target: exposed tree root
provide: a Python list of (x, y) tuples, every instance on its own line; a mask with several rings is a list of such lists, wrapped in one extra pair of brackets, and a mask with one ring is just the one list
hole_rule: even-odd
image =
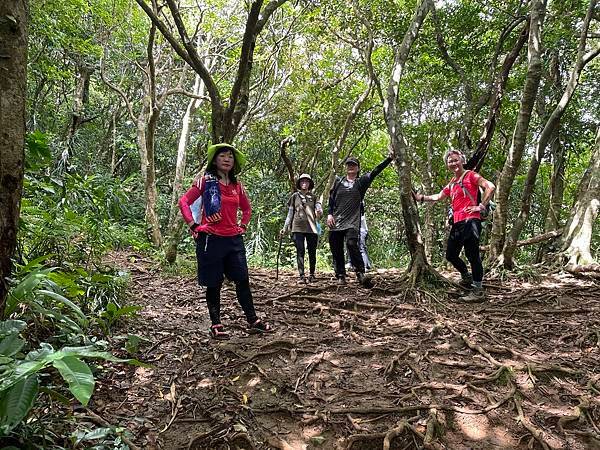
[(574, 414), (562, 417), (558, 420), (557, 427), (561, 433), (565, 433), (564, 427), (567, 423), (579, 420), (585, 412), (589, 407), (589, 399), (580, 399), (579, 405), (575, 407)]
[(551, 446), (544, 437), (544, 433), (532, 424), (530, 420), (524, 416), (521, 400), (517, 394), (514, 398), (514, 402), (518, 412), (518, 415), (516, 419), (518, 423), (522, 424), (527, 430), (540, 444), (544, 450), (553, 450), (557, 448), (552, 446)]

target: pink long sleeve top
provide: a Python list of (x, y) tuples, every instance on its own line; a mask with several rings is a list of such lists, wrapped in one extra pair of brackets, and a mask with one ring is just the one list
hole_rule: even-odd
[[(245, 190), (240, 181), (226, 185), (219, 181), (219, 187), (221, 195), (221, 219), (217, 222), (208, 222), (203, 207), (201, 222), (198, 226), (193, 228), (193, 231), (206, 233), (221, 236), (234, 236), (244, 233), (251, 216), (251, 205)], [(178, 204), (183, 217), (186, 223), (191, 227), (195, 224), (190, 206), (203, 194), (206, 182), (205, 177), (201, 177), (200, 182), (195, 183), (179, 200)], [(241, 222), (238, 224), (238, 209), (242, 212)]]

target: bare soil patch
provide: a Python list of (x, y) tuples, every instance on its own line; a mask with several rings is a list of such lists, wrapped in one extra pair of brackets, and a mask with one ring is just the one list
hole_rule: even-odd
[(113, 366), (100, 381), (91, 409), (109, 423), (129, 427), (132, 442), (145, 449), (401, 449), (424, 448), (451, 449), (600, 449), (600, 283), (566, 274), (543, 275), (533, 282), (491, 280), (487, 285), (487, 297), (484, 303), (468, 304), (457, 302), (458, 293), (408, 289), (398, 283), (401, 271), (385, 271), (374, 276), (375, 288), (363, 289), (351, 278), (347, 286), (340, 287), (326, 274), (313, 285), (297, 285), (295, 273), (283, 273), (276, 282), (274, 271), (253, 270), (250, 278), (257, 309), (276, 328), (274, 334), (249, 335), (232, 285), (225, 285), (222, 296), (223, 322), (233, 336), (225, 342), (208, 339), (209, 323), (203, 293), (192, 277), (166, 277), (149, 261), (131, 255), (116, 254), (113, 263), (131, 271), (130, 303), (145, 306), (138, 319), (130, 321), (122, 332), (143, 335), (151, 341), (141, 349), (138, 358), (152, 365), (148, 368)]

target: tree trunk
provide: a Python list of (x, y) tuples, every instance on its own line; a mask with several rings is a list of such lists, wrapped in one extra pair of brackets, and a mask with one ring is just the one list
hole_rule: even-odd
[[(177, 246), (181, 238), (181, 233), (184, 228), (182, 219), (179, 212), (178, 200), (184, 192), (183, 181), (185, 176), (187, 155), (186, 150), (189, 141), (190, 129), (190, 125), (194, 114), (199, 107), (201, 102), (199, 99), (191, 99), (188, 104), (187, 108), (182, 121), (182, 126), (179, 140), (176, 166), (172, 189), (171, 205), (167, 230), (167, 244), (165, 250), (165, 255), (167, 262), (174, 263), (177, 256)], [(193, 93), (198, 96), (203, 95), (204, 85), (199, 76), (196, 76), (194, 86)]]
[[(550, 183), (550, 195), (549, 208), (546, 216), (544, 228), (545, 233), (560, 228), (560, 216), (564, 193), (564, 179), (566, 159), (565, 151), (565, 147), (561, 145), (560, 138), (560, 121), (550, 137), (551, 153), (553, 168)], [(551, 75), (553, 90), (557, 98), (561, 90), (561, 78), (558, 55), (555, 51), (551, 61)]]
[(578, 52), (573, 70), (566, 88), (558, 104), (552, 113), (545, 126), (538, 141), (536, 150), (531, 161), (521, 199), (521, 209), (519, 215), (515, 221), (504, 246), (502, 257), (505, 266), (510, 267), (514, 265), (513, 259), (520, 234), (529, 216), (532, 195), (539, 168), (547, 146), (552, 136), (558, 132), (560, 120), (572, 98), (578, 85), (580, 76), (585, 66), (593, 57), (586, 57), (585, 50), (589, 25), (593, 13), (596, 0), (591, 0), (580, 37)]
[(146, 98), (140, 114), (137, 120), (137, 144), (140, 157), (141, 171), (142, 178), (144, 185), (145, 209), (145, 216), (148, 236), (154, 246), (159, 247), (162, 242), (162, 237), (158, 215), (156, 211), (157, 205), (157, 197), (154, 155), (154, 139), (151, 132), (147, 127), (147, 118), (150, 114), (149, 98)]
[(84, 123), (85, 110), (89, 100), (89, 93), (90, 79), (93, 72), (94, 68), (83, 62), (78, 63), (77, 71), (78, 75), (73, 96), (73, 103), (69, 126), (67, 132), (66, 140), (70, 155), (71, 157), (73, 154), (74, 140), (79, 127)]
[(401, 135), (400, 124), (396, 108), (400, 81), (402, 77), (405, 64), (408, 58), (410, 50), (418, 35), (421, 27), (432, 5), (431, 0), (423, 0), (418, 7), (400, 46), (396, 48), (393, 67), (387, 90), (387, 95), (384, 101), (384, 116), (390, 138), (390, 144), (396, 160), (399, 180), (400, 199), (408, 246), (411, 257), (411, 262), (407, 272), (411, 283), (416, 283), (431, 269), (428, 263), (419, 225), (419, 217), (417, 207), (412, 197), (411, 164), (405, 139)]
[(479, 141), (476, 152), (483, 152), (483, 156), (479, 157), (480, 163), (474, 170), (479, 170), (491, 141), (499, 111), (504, 90), (511, 69), (522, 47), (527, 40), (528, 32), (528, 25), (524, 28), (510, 53), (506, 56), (499, 74), (494, 75), (497, 62), (505, 42), (515, 28), (526, 19), (519, 17), (514, 19), (509, 23), (501, 34), (490, 65), (490, 73), (488, 85), (476, 101), (473, 95), (474, 87), (463, 69), (450, 55), (441, 30), (441, 23), (437, 16), (435, 6), (431, 6), (432, 17), (438, 48), (444, 61), (453, 69), (460, 79), (464, 91), (465, 103), (465, 109), (461, 122), (461, 127), (458, 134), (459, 148), (466, 154), (470, 153), (472, 146), (470, 134), (473, 127), (473, 123), (480, 110), (487, 104), (491, 105), (483, 132)]
[[(500, 116), (500, 110), (505, 89), (509, 78), (510, 72), (523, 47), (527, 41), (529, 34), (529, 22), (527, 22), (510, 52), (508, 53), (503, 62), (500, 72), (493, 81), (492, 86), (492, 93), (490, 101), (490, 106), (484, 127), (479, 139), (474, 153), (469, 160), (467, 164), (468, 168), (480, 172), (494, 135), (497, 121)], [(471, 108), (478, 111), (483, 103), (481, 98), (478, 104)]]
[(561, 249), (569, 267), (581, 265), (588, 265), (594, 263), (590, 248), (593, 229), (600, 207), (600, 127), (598, 127), (595, 142), (595, 147), (591, 157), (589, 166), (585, 173), (579, 186), (577, 199), (572, 209), (572, 215), (564, 228)]
[[(435, 227), (434, 219), (433, 208), (426, 208), (424, 212), (424, 224), (423, 237), (427, 260), (431, 262), (431, 256), (435, 241), (436, 225)], [(428, 132), (427, 151), (424, 171), (423, 172), (423, 184), (424, 182), (426, 192), (433, 192), (435, 188), (433, 181), (433, 168), (432, 164), (433, 160), (433, 129)]]
[(270, 0), (263, 9), (264, 0), (253, 0), (250, 5), (240, 52), (236, 77), (233, 82), (227, 107), (223, 103), (222, 96), (215, 81), (199, 55), (194, 42), (190, 37), (179, 9), (178, 3), (174, 0), (165, 0), (171, 15), (172, 22), (177, 30), (178, 37), (172, 32), (166, 22), (161, 19), (156, 11), (144, 0), (135, 0), (140, 6), (179, 56), (200, 76), (205, 85), (210, 99), (211, 109), (211, 134), (213, 143), (222, 142), (232, 142), (239, 130), (240, 123), (247, 111), (250, 88), (249, 84), (253, 61), (256, 39), (269, 20), (272, 14), (288, 0)]
[[(335, 178), (336, 170), (338, 166), (340, 154), (350, 132), (354, 121), (358, 114), (360, 109), (367, 99), (371, 91), (373, 83), (373, 79), (370, 79), (367, 89), (357, 98), (351, 110), (348, 114), (345, 121), (344, 126), (335, 144), (331, 154), (331, 171), (320, 197), (321, 202), (323, 203), (323, 198), (328, 195), (330, 190), (333, 186)], [(371, 53), (369, 49), (367, 57), (371, 59)]]
[(559, 128), (557, 127), (550, 139), (552, 143), (551, 146), (551, 152), (553, 163), (553, 170), (550, 182), (550, 197), (549, 208), (546, 219), (544, 229), (545, 232), (556, 230), (560, 228), (560, 214), (562, 207), (564, 192), (564, 180), (566, 159), (565, 156), (565, 148), (561, 145), (560, 138)]
[(494, 214), (494, 219), (491, 233), (489, 258), (492, 262), (498, 260), (499, 265), (504, 263), (499, 259), (504, 245), (508, 217), (510, 192), (522, 158), (526, 142), (532, 110), (536, 99), (542, 69), (541, 54), (541, 28), (546, 4), (541, 0), (531, 0), (530, 27), (528, 46), (528, 68), (517, 120), (513, 135), (512, 144), (497, 184), (496, 197), (497, 208)]
[(11, 275), (12, 265), (11, 259), (16, 248), (23, 180), (25, 136), (25, 120), (27, 89), (27, 40), (28, 0), (3, 0), (0, 4), (0, 154), (0, 317), (3, 317), (8, 290), (7, 279)]
[(117, 161), (117, 148), (116, 141), (117, 143), (116, 128), (116, 109), (111, 117), (110, 134), (110, 142), (109, 146), (111, 157), (110, 167), (111, 169), (110, 173), (114, 178), (116, 169)]

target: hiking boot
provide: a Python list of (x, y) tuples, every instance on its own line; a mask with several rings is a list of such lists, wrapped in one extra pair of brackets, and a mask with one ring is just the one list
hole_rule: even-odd
[(313, 274), (311, 274), (308, 279), (308, 282), (311, 283), (315, 283), (317, 280), (315, 275)]
[(304, 275), (300, 275), (299, 279), (298, 284), (307, 284), (308, 282)]
[(481, 302), (485, 301), (485, 294), (483, 288), (481, 288), (473, 287), (473, 290), (468, 294), (459, 298), (459, 301), (469, 303), (474, 303)]
[(362, 286), (369, 289), (373, 287), (374, 286), (372, 280), (363, 273), (359, 272), (357, 272), (357, 279), (361, 286)]
[(339, 276), (337, 280), (337, 284), (341, 286), (346, 285), (346, 280), (345, 276)]
[(462, 288), (467, 289), (472, 289), (473, 287), (473, 279), (471, 275), (467, 274), (468, 275), (463, 275), (461, 281), (458, 283)]
[(357, 280), (359, 284), (364, 285), (365, 281), (365, 274), (361, 272), (357, 272), (356, 275)]

